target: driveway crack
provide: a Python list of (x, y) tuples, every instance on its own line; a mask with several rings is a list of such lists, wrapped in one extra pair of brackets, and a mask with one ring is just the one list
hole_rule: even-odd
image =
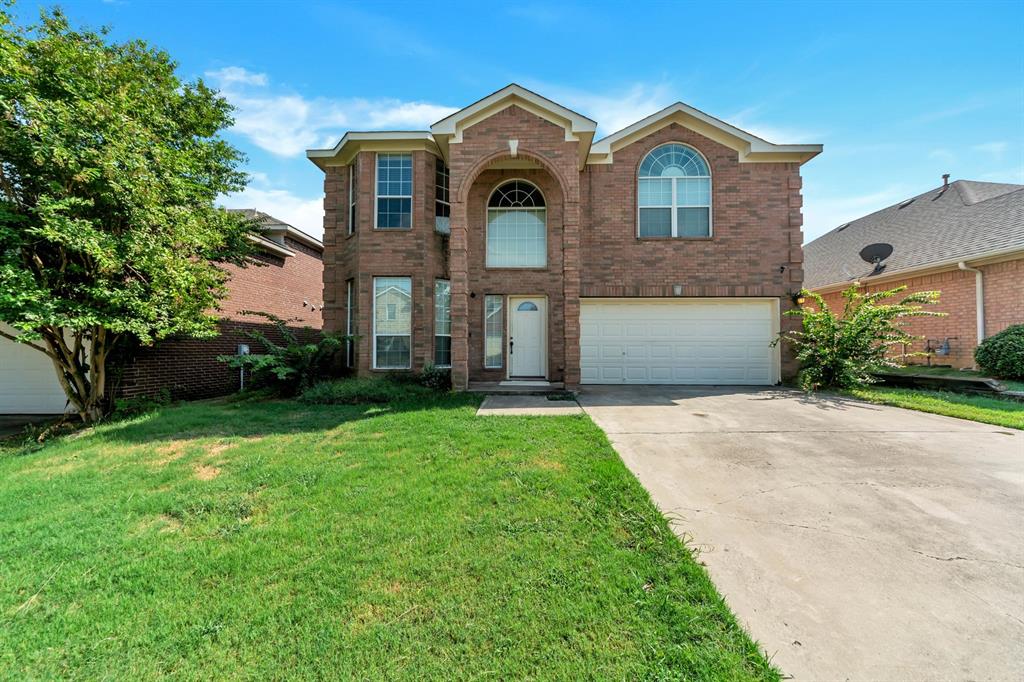
[(751, 523), (794, 528), (813, 531), (868, 543), (878, 546), (885, 546), (914, 553), (934, 560), (943, 562), (962, 561), (993, 564), (1012, 568), (1024, 571), (1024, 565), (992, 559), (975, 558), (958, 555), (946, 557), (931, 554), (911, 547), (890, 543), (883, 543), (867, 537), (836, 531), (831, 529), (803, 524), (777, 521), (764, 520), (728, 514), (723, 514), (714, 510), (682, 507), (677, 507), (678, 510), (701, 514), (705, 513), (740, 521)]

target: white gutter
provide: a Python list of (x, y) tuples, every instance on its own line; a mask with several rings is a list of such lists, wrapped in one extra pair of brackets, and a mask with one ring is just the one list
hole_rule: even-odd
[(969, 267), (965, 261), (959, 261), (957, 267), (961, 270), (975, 273), (976, 312), (977, 334), (977, 342), (980, 346), (985, 337), (985, 322), (984, 303), (983, 274), (980, 269)]
[[(873, 277), (870, 273), (846, 280), (807, 288), (818, 293), (830, 293), (833, 289), (840, 290), (848, 287), (856, 280), (865, 285), (870, 284), (883, 283), (895, 279), (901, 279), (912, 274), (935, 270), (942, 270), (963, 261), (962, 255), (961, 257), (928, 263), (917, 266), (890, 271), (886, 271), (879, 275)], [(1022, 245), (1016, 245), (1010, 247), (981, 253), (969, 256), (969, 260), (974, 262), (1024, 252)]]

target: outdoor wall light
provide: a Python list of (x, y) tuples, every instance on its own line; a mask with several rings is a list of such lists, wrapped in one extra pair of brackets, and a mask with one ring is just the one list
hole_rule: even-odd
[(805, 303), (806, 299), (802, 291), (800, 292), (790, 292), (790, 298), (794, 305), (802, 305)]

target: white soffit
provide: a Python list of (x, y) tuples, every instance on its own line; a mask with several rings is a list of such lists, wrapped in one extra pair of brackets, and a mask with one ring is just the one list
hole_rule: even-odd
[(306, 151), (306, 157), (322, 169), (328, 166), (348, 165), (359, 151), (411, 151), (424, 150), (437, 153), (438, 148), (430, 131), (367, 131), (369, 132), (347, 132), (332, 149), (310, 149)]
[(544, 97), (513, 83), (431, 125), (431, 129), (438, 146), (447, 159), (447, 145), (461, 143), (466, 129), (513, 105), (518, 106), (564, 129), (566, 142), (579, 141), (579, 165), (581, 169), (586, 161), (597, 126), (596, 122)]
[(676, 123), (737, 151), (741, 162), (797, 162), (802, 164), (821, 153), (823, 147), (819, 144), (785, 145), (773, 144), (735, 127), (681, 102), (677, 102), (654, 114), (594, 143), (587, 162), (591, 164), (612, 164), (614, 152), (672, 123)]

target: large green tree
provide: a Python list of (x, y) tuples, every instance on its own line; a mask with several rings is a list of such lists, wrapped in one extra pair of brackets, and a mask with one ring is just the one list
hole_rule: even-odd
[(225, 274), (215, 263), (244, 261), (255, 225), (214, 206), (217, 195), (244, 188), (243, 156), (218, 135), (232, 122), (230, 104), (201, 82), (183, 82), (176, 74), (177, 65), (167, 54), (140, 41), (114, 43), (107, 32), (73, 28), (60, 10), (44, 11), (37, 26), (19, 26), (13, 21), (10, 2), (0, 2), (0, 319), (16, 331), (0, 329), (0, 335), (29, 345), (50, 357), (71, 404), (86, 423), (102, 417), (106, 406), (107, 364), (112, 348), (132, 337), (147, 345), (175, 333), (199, 337), (216, 334), (213, 310), (224, 293)]

